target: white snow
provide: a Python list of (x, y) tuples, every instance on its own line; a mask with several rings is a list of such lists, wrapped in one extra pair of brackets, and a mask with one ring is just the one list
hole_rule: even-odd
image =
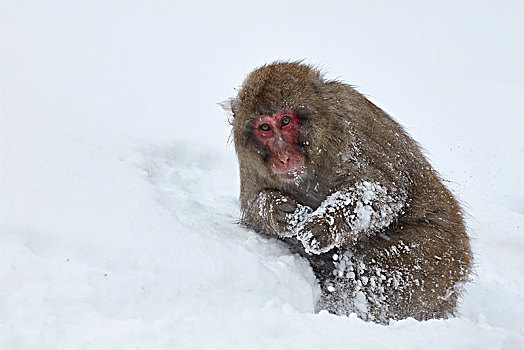
[[(327, 348), (524, 349), (524, 127), (523, 4), (519, 2), (482, 1), (388, 2), (225, 2), (109, 1), (89, 2), (6, 0), (0, 1), (0, 349), (306, 349)], [(456, 319), (419, 322), (409, 319), (382, 326), (357, 319), (313, 312), (319, 289), (309, 265), (276, 240), (264, 238), (239, 226), (238, 171), (226, 116), (216, 104), (233, 95), (247, 73), (262, 63), (292, 58), (320, 65), (330, 78), (339, 78), (352, 84), (400, 122), (424, 146), (430, 159), (465, 205), (476, 262), (475, 282), (468, 284)]]

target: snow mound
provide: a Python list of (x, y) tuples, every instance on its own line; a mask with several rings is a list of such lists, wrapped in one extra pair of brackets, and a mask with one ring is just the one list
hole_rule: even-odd
[[(148, 146), (121, 156), (112, 161), (113, 170), (123, 167), (131, 180), (126, 189), (131, 196), (114, 208), (112, 202), (89, 203), (105, 211), (117, 213), (140, 202), (145, 192), (153, 199), (146, 204), (151, 207), (137, 218), (137, 225), (125, 225), (125, 233), (116, 233), (102, 223), (91, 228), (101, 232), (93, 237), (103, 237), (104, 249), (99, 249), (99, 242), (86, 240), (61, 247), (55, 232), (28, 231), (21, 228), (4, 231), (0, 242), (2, 249), (2, 284), (0, 297), (4, 300), (0, 331), (2, 348), (77, 348), (92, 349), (115, 348), (217, 348), (221, 346), (239, 348), (313, 348), (317, 346), (374, 348), (397, 344), (416, 348), (435, 341), (441, 346), (456, 348), (515, 348), (522, 343), (522, 337), (503, 329), (489, 326), (484, 318), (473, 320), (463, 318), (417, 322), (411, 319), (397, 322), (388, 327), (364, 322), (355, 316), (343, 317), (313, 312), (318, 295), (318, 285), (306, 261), (288, 250), (276, 240), (262, 237), (237, 225), (238, 203), (232, 188), (236, 184), (234, 159), (226, 155), (185, 145)], [(108, 188), (107, 196), (118, 196), (119, 189)], [(51, 251), (43, 243), (48, 239), (57, 244)], [(73, 213), (83, 225), (82, 211)], [(95, 158), (90, 166), (100, 166)], [(70, 234), (75, 234), (75, 227), (69, 227)], [(103, 181), (95, 176), (90, 182)]]

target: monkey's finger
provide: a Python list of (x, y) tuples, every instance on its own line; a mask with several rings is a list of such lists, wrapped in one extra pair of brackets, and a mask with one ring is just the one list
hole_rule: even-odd
[(273, 215), (275, 220), (280, 223), (285, 223), (288, 221), (287, 217), (287, 213), (283, 211), (277, 210)]
[(296, 209), (296, 204), (291, 201), (287, 201), (285, 202), (281, 202), (277, 204), (277, 209), (284, 212), (289, 213), (291, 213), (295, 211)]
[(329, 229), (324, 221), (318, 218), (310, 218), (304, 228), (304, 231), (309, 233), (310, 236), (316, 238), (314, 237), (319, 237), (324, 235), (329, 234)]
[(312, 236), (316, 238), (325, 237), (325, 236), (329, 236), (329, 230), (322, 226), (319, 226), (312, 230)]

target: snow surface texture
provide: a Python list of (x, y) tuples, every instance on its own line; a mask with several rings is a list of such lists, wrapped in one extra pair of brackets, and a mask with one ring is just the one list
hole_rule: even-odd
[[(524, 343), (524, 143), (522, 135), (524, 128), (523, 4), (519, 2), (490, 2), (334, 3), (286, 3), (126, 1), (75, 2), (57, 1), (38, 2), (1, 0), (0, 5), (0, 349), (315, 349), (319, 348), (398, 349), (523, 349)], [(330, 78), (338, 77), (353, 84), (394, 117), (428, 150), (427, 154), (465, 205), (476, 258), (476, 280), (467, 286), (457, 318), (419, 322), (409, 319), (383, 326), (362, 321), (354, 315), (347, 317), (312, 312), (320, 291), (309, 265), (274, 239), (266, 239), (235, 224), (239, 218), (238, 173), (234, 151), (226, 142), (229, 132), (225, 116), (216, 104), (234, 94), (246, 73), (262, 63), (289, 58), (305, 58), (327, 70)]]

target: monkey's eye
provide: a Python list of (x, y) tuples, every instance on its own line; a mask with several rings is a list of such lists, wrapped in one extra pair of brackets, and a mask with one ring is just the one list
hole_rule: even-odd
[(282, 117), (281, 126), (285, 126), (289, 124), (290, 124), (291, 120), (291, 118), (287, 116), (283, 118)]
[(261, 126), (260, 124), (260, 129), (263, 131), (267, 131), (271, 130), (271, 127), (267, 124), (262, 124)]

